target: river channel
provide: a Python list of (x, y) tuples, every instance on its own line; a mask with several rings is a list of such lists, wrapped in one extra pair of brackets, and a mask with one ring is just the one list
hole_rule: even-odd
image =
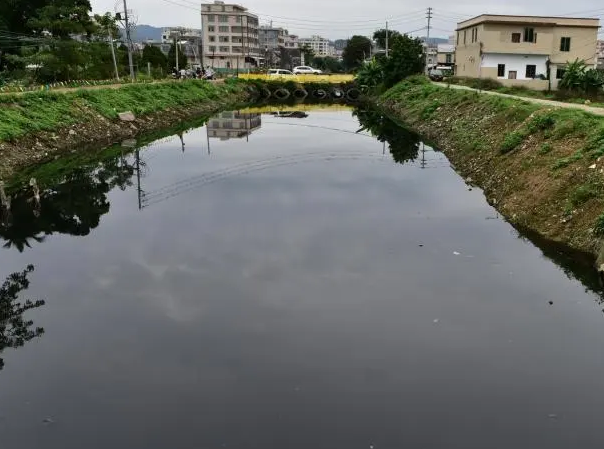
[[(71, 164), (62, 160), (32, 172), (35, 182), (11, 193), (11, 211), (4, 211), (0, 225), (0, 278), (9, 280), (3, 289), (0, 328), (0, 445), (1, 449), (212, 448), (261, 449), (500, 448), (604, 448), (600, 413), (604, 404), (604, 316), (600, 287), (589, 270), (574, 267), (574, 260), (522, 236), (491, 207), (480, 190), (467, 185), (444, 156), (413, 134), (374, 112), (341, 106), (321, 109), (247, 110), (222, 113), (200, 126), (141, 146), (132, 141), (105, 151), (103, 158)], [(32, 299), (30, 310), (21, 310), (14, 304)]]

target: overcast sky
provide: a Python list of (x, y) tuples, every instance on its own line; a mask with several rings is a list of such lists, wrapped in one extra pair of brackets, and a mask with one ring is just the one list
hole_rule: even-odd
[[(380, 0), (370, 1), (332, 0), (246, 0), (238, 3), (259, 15), (261, 24), (273, 21), (273, 25), (286, 27), (292, 33), (304, 36), (319, 34), (332, 39), (349, 37), (354, 34), (368, 35), (378, 28), (388, 19), (392, 28), (402, 32), (411, 32), (426, 26), (425, 9), (430, 5), (434, 10), (433, 28), (432, 35), (444, 37), (451, 33), (460, 19), (486, 13), (546, 15), (575, 15), (583, 17), (599, 17), (604, 24), (604, 3), (600, 0), (577, 0), (573, 2), (552, 2), (548, 0), (505, 0), (464, 1), (436, 0), (425, 3), (411, 0)], [(137, 23), (157, 26), (173, 26), (200, 27), (199, 2), (192, 0), (128, 0), (128, 8), (133, 10), (137, 16)], [(123, 0), (91, 0), (94, 13), (123, 10)], [(425, 29), (413, 34), (424, 35)]]

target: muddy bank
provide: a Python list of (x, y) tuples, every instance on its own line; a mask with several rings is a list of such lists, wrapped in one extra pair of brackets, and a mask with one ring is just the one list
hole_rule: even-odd
[[(131, 101), (126, 105), (121, 103), (108, 112), (92, 103), (88, 103), (77, 95), (73, 95), (69, 100), (72, 108), (62, 124), (57, 118), (58, 125), (55, 129), (32, 132), (9, 140), (0, 141), (0, 180), (7, 181), (21, 169), (56, 159), (63, 154), (71, 154), (76, 152), (97, 150), (112, 144), (136, 137), (144, 133), (170, 127), (193, 118), (212, 114), (227, 107), (247, 101), (248, 95), (243, 88), (225, 88), (221, 86), (211, 87), (213, 98), (201, 97), (197, 100), (189, 99), (185, 102), (175, 98), (172, 105), (166, 102), (153, 104), (151, 108), (146, 102), (152, 102), (152, 98), (141, 98), (137, 101)], [(136, 111), (134, 121), (121, 121), (117, 114), (127, 110)], [(3, 103), (0, 108), (10, 108), (18, 110), (22, 106)], [(112, 96), (109, 91), (97, 90), (95, 96), (103, 96), (105, 92)], [(55, 98), (69, 94), (53, 94)]]
[(604, 119), (577, 110), (555, 109), (522, 101), (495, 97), (434, 86), (421, 80), (411, 80), (394, 87), (377, 101), (386, 113), (412, 127), (445, 153), (469, 184), (482, 188), (488, 200), (516, 227), (531, 231), (546, 239), (566, 245), (571, 248), (597, 257), (601, 246), (601, 237), (604, 233)]

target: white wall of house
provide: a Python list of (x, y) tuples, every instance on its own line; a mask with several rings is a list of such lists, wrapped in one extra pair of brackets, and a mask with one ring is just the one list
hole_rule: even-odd
[(546, 62), (549, 56), (543, 55), (529, 55), (501, 54), (488, 53), (484, 55), (483, 53), (481, 67), (486, 68), (497, 68), (499, 64), (505, 64), (505, 72), (503, 78), (507, 79), (510, 71), (517, 71), (517, 79), (521, 80), (530, 79), (526, 77), (526, 65), (536, 65), (536, 75), (546, 75), (547, 67)]

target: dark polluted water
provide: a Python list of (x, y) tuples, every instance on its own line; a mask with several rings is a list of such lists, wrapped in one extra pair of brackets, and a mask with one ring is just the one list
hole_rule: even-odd
[(11, 276), (1, 291), (0, 354), (0, 447), (8, 449), (323, 448), (603, 448), (600, 413), (604, 404), (604, 318), (600, 288), (588, 270), (582, 271), (549, 247), (540, 249), (502, 220), (478, 189), (470, 190), (442, 154), (421, 143), (418, 137), (373, 112), (342, 108), (261, 114), (258, 110), (223, 113), (204, 126), (147, 144), (134, 152), (132, 141), (103, 153), (102, 161), (52, 164), (39, 170), (34, 185), (11, 194), (10, 213), (4, 209), (0, 229), (0, 278)]

